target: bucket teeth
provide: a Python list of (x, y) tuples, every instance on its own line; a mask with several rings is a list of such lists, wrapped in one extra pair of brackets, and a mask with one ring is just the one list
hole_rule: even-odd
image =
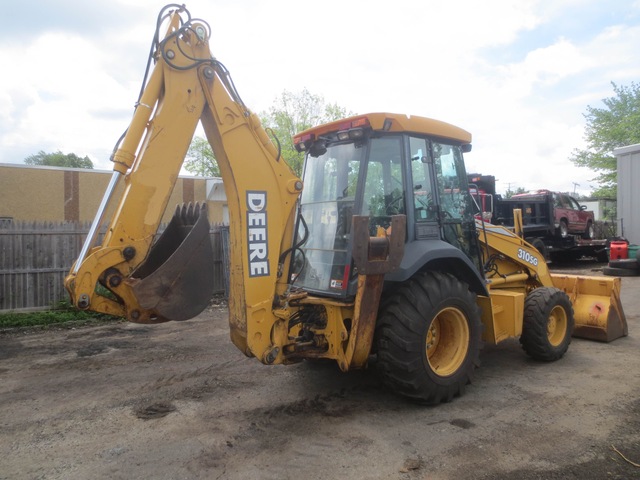
[(176, 211), (173, 218), (180, 222), (181, 226), (187, 226), (194, 225), (197, 220), (202, 212), (206, 213), (206, 204), (201, 205), (198, 203), (195, 204), (190, 203), (184, 204), (176, 206)]

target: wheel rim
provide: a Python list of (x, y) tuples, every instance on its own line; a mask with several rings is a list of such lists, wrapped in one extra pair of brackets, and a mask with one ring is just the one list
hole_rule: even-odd
[(440, 376), (448, 376), (453, 374), (459, 369), (467, 355), (470, 338), (469, 328), (465, 314), (460, 309), (449, 307), (440, 311), (433, 320), (427, 333), (426, 344), (426, 354), (428, 362), (433, 372)]
[(568, 227), (566, 223), (562, 222), (560, 224), (560, 233), (562, 238), (567, 237), (568, 233)]
[(564, 339), (566, 334), (568, 320), (566, 312), (562, 306), (555, 306), (552, 310), (548, 319), (547, 328), (548, 341), (555, 347), (560, 345)]

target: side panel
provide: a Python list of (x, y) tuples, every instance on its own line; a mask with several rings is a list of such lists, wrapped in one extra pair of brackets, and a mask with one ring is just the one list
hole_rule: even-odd
[(495, 344), (512, 337), (520, 336), (522, 332), (525, 294), (521, 292), (516, 292), (508, 290), (501, 290), (493, 289), (490, 297), (479, 297), (479, 303), (482, 309), (482, 320), (484, 325), (483, 336), (483, 341), (493, 344)]
[(555, 231), (555, 226), (557, 222), (554, 216), (553, 201), (551, 197), (541, 197), (536, 199), (500, 199), (495, 201), (495, 210), (492, 223), (497, 225), (514, 226), (514, 221), (513, 210), (518, 209), (522, 210), (523, 224), (525, 234), (534, 236), (553, 235)]

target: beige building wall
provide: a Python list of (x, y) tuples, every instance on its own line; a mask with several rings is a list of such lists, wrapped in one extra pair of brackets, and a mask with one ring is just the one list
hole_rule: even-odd
[[(16, 221), (91, 221), (94, 217), (113, 172), (96, 170), (30, 166), (15, 164), (0, 164), (0, 219), (12, 219)], [(207, 182), (209, 178), (180, 176), (168, 203), (163, 222), (168, 222), (174, 213), (176, 205), (184, 203), (208, 202), (210, 223), (222, 223), (223, 214), (226, 197), (207, 201)], [(124, 182), (120, 181), (114, 198), (119, 198), (124, 187)], [(116, 206), (112, 204), (111, 211)]]
[(30, 221), (37, 220), (51, 221), (62, 220), (64, 216), (64, 189), (60, 187), (64, 184), (64, 171), (59, 171), (19, 168), (6, 168), (0, 167), (0, 217), (11, 218)]
[[(78, 208), (78, 220), (83, 221), (91, 221), (95, 215), (101, 201), (102, 195), (106, 189), (110, 178), (110, 174), (106, 172), (97, 171), (88, 173), (82, 172), (78, 172), (79, 181)], [(122, 187), (117, 190), (120, 195), (122, 192)]]

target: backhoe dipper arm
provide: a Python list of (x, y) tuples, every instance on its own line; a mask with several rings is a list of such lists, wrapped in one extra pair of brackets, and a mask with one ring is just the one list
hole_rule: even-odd
[[(224, 66), (212, 57), (209, 47), (209, 26), (201, 20), (192, 20), (184, 6), (163, 15), (171, 5), (162, 10), (158, 21), (168, 18), (169, 26), (164, 39), (156, 43), (154, 55), (155, 64), (138, 102), (130, 125), (112, 158), (115, 163), (113, 177), (82, 253), (65, 281), (73, 302), (81, 308), (127, 317), (131, 321), (146, 323), (188, 318), (181, 310), (186, 307), (191, 317), (200, 312), (212, 294), (201, 278), (191, 274), (199, 265), (197, 255), (210, 250), (208, 222), (200, 207), (181, 208), (168, 228), (173, 234), (156, 242), (158, 248), (176, 250), (156, 255), (152, 244), (197, 125), (201, 120), (221, 172), (229, 208), (231, 259), (229, 304), (232, 341), (245, 353), (262, 355), (269, 344), (276, 318), (272, 312), (274, 296), (286, 290), (286, 274), (279, 280), (278, 271), (288, 271), (288, 251), (293, 244), (295, 205), (303, 185), (282, 159), (257, 118), (242, 103)], [(101, 245), (93, 247), (94, 239), (111, 202), (116, 204)], [(180, 296), (194, 290), (204, 290), (196, 314), (191, 305), (180, 305)], [(190, 229), (195, 222), (194, 228), (205, 232), (198, 241), (190, 241), (190, 233), (175, 233)], [(119, 182), (124, 184), (122, 194), (115, 198)], [(110, 292), (100, 294), (100, 284)], [(162, 270), (164, 260), (172, 267)], [(170, 296), (179, 292), (177, 299)]]

